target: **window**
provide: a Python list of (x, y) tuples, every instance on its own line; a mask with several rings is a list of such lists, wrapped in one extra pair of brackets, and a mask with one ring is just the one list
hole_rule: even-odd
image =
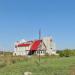
[(53, 49), (52, 47), (51, 49)]
[(43, 53), (42, 50), (41, 53)]

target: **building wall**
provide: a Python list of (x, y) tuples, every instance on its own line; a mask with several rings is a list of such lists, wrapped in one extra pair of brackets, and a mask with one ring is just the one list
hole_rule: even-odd
[(52, 38), (48, 37), (44, 37), (46, 38), (43, 38), (43, 41), (46, 46), (47, 49), (46, 52), (47, 53), (50, 55), (52, 54), (56, 54), (55, 45), (55, 44)]
[(31, 47), (17, 47), (16, 49), (15, 47), (14, 55), (27, 55), (30, 49), (29, 48)]
[(46, 54), (46, 50), (40, 50), (39, 52), (39, 50), (34, 53), (37, 55), (41, 54), (39, 55), (45, 55)]

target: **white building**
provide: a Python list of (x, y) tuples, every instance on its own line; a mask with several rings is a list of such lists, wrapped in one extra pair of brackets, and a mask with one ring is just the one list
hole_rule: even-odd
[(17, 41), (15, 44), (15, 46), (14, 50), (13, 55), (18, 55), (16, 56), (20, 55), (24, 56), (29, 55), (34, 55), (32, 54), (40, 55), (38, 54), (43, 55), (47, 54), (46, 53), (50, 55), (54, 54), (55, 55), (56, 55), (56, 51), (55, 44), (52, 38), (50, 37), (45, 37), (40, 40), (26, 41), (24, 39), (20, 41)]

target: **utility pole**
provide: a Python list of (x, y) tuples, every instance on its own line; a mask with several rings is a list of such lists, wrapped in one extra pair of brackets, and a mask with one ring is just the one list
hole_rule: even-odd
[[(40, 56), (41, 44), (39, 47), (39, 64), (40, 62)], [(41, 40), (41, 30), (39, 30), (39, 40)]]

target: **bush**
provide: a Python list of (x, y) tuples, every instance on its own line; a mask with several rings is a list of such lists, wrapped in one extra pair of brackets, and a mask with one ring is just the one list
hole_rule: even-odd
[(64, 55), (65, 57), (69, 57), (71, 55), (71, 51), (67, 49), (65, 50), (64, 51)]
[(64, 52), (62, 51), (60, 51), (59, 54), (60, 57), (63, 57), (64, 56)]
[(60, 51), (58, 52), (60, 57), (64, 57), (62, 56), (68, 57), (74, 55), (72, 53), (74, 52), (70, 51), (72, 50), (66, 49), (62, 51)]
[(6, 63), (4, 62), (0, 62), (0, 68), (2, 68), (6, 66)]

